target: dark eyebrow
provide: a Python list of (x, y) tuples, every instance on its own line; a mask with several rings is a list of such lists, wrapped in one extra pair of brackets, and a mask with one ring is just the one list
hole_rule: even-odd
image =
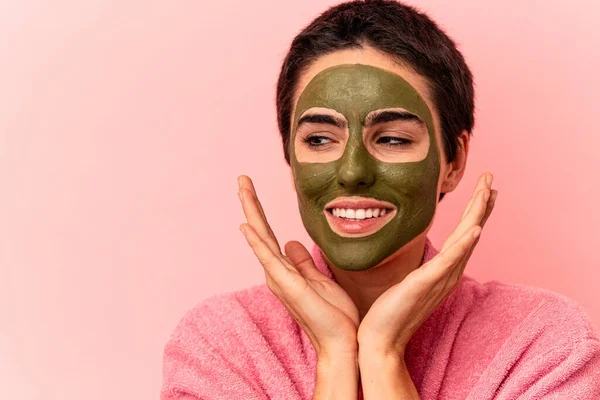
[(408, 121), (414, 121), (425, 127), (425, 123), (416, 115), (409, 112), (403, 111), (383, 111), (381, 112), (376, 112), (368, 115), (365, 121), (365, 129), (373, 125), (388, 122), (399, 120)]
[(301, 125), (308, 123), (330, 124), (342, 129), (346, 129), (347, 125), (347, 121), (327, 114), (309, 114), (311, 115), (306, 115), (300, 118), (298, 122), (296, 130), (298, 130)]

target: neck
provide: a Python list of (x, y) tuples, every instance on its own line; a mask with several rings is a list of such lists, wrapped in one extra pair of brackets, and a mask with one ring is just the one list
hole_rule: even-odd
[(348, 271), (340, 269), (334, 266), (327, 260), (326, 261), (338, 284), (346, 291), (353, 301), (358, 309), (361, 321), (377, 298), (394, 285), (404, 280), (405, 277), (420, 266), (423, 259), (425, 248), (425, 244), (427, 239), (426, 235), (420, 235), (376, 266), (364, 271)]

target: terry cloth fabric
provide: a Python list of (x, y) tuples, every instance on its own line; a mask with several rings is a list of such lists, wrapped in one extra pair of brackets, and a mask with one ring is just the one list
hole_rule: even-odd
[[(413, 381), (422, 399), (559, 399), (563, 400), (600, 399), (600, 341), (583, 309), (571, 299), (550, 291), (519, 285), (511, 285), (493, 281), (482, 284), (465, 274), (457, 289), (438, 307), (413, 336), (406, 350), (406, 363)], [(220, 294), (206, 299), (186, 314), (175, 329), (164, 350), (163, 378), (161, 400), (261, 399), (288, 400), (312, 399), (315, 385), (317, 359), (315, 351), (307, 336), (267, 286), (263, 284), (234, 292)], [(313, 244), (312, 254), (318, 268), (328, 276), (334, 278), (318, 247)], [(427, 239), (423, 263), (439, 253)], [(359, 400), (363, 392), (359, 386)]]

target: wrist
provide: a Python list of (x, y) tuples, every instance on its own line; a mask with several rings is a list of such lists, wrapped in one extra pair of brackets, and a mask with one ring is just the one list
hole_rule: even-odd
[(403, 357), (401, 357), (392, 353), (372, 353), (368, 352), (359, 356), (359, 368), (364, 379), (372, 376), (371, 375), (375, 376), (379, 379), (386, 379), (392, 376), (396, 376), (399, 371), (407, 368)]
[(361, 366), (368, 365), (373, 367), (378, 366), (382, 367), (387, 366), (400, 366), (405, 367), (405, 355), (404, 350), (396, 349), (388, 347), (383, 348), (365, 347), (360, 347), (358, 354), (358, 361)]
[(349, 373), (354, 371), (358, 371), (358, 357), (347, 357), (345, 356), (337, 358), (333, 356), (328, 358), (322, 357), (318, 358), (317, 365), (317, 374), (325, 375), (334, 374), (338, 373), (342, 371), (346, 371)]
[(370, 341), (367, 343), (363, 343), (359, 344), (359, 348), (358, 355), (359, 361), (374, 362), (383, 363), (381, 362), (396, 363), (400, 362), (400, 363), (404, 364), (405, 350), (405, 346), (390, 344), (386, 344), (376, 341)]
[(358, 346), (349, 344), (347, 345), (341, 345), (325, 347), (321, 348), (319, 352), (317, 352), (317, 372), (321, 372), (326, 374), (330, 371), (335, 372), (337, 370), (345, 370), (349, 371), (354, 369), (358, 372)]
[(331, 349), (327, 352), (322, 352), (317, 354), (318, 359), (316, 371), (316, 382), (314, 398), (319, 400), (326, 399), (356, 399), (358, 395), (358, 354), (345, 348), (344, 349), (335, 351)]
[(354, 359), (358, 357), (358, 344), (355, 340), (354, 342), (350, 342), (327, 344), (320, 346), (316, 349), (318, 360), (324, 360), (324, 362), (330, 362), (330, 360), (339, 359), (347, 360), (350, 359)]
[(408, 399), (420, 399), (419, 395), (413, 383), (404, 358), (404, 352), (393, 351), (377, 352), (366, 351), (360, 355), (359, 364), (360, 371), (364, 396), (366, 398), (391, 399), (397, 398)]

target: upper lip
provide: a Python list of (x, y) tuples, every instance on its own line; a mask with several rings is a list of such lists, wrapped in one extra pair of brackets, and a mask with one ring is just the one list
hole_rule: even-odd
[(325, 205), (324, 209), (337, 208), (364, 209), (374, 208), (378, 208), (395, 209), (396, 207), (391, 203), (371, 198), (356, 196), (349, 197), (341, 196), (343, 197), (338, 197)]

